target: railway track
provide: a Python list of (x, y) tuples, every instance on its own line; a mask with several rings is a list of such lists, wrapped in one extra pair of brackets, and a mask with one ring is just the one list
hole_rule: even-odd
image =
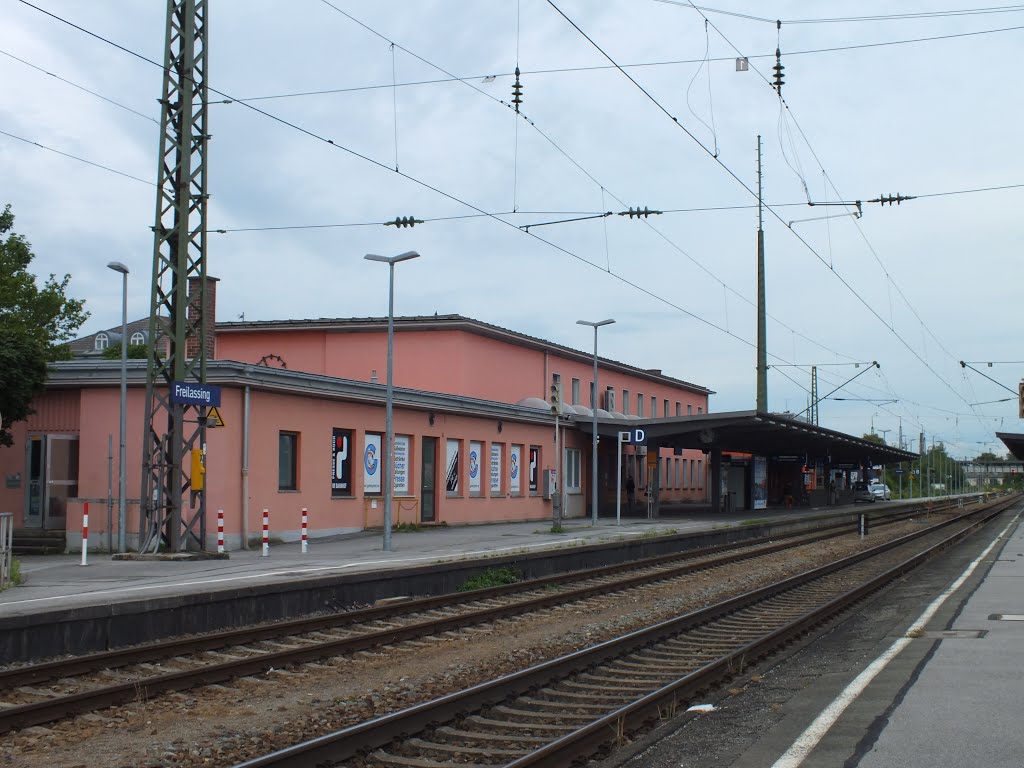
[(922, 531), (732, 599), (498, 679), (397, 712), (241, 764), (240, 768), (288, 768), (307, 765), (407, 768), (566, 766), (608, 750), (651, 722), (677, 713), (696, 695), (715, 686), (820, 625), (985, 524), (1019, 500), (1002, 500)]
[[(71, 715), (182, 690), (402, 642), (416, 641), (478, 625), (659, 583), (819, 541), (850, 532), (852, 524), (840, 524), (826, 530), (791, 536), (783, 541), (745, 543), (652, 558), (629, 565), (608, 566), (467, 593), (419, 599), (386, 606), (166, 642), (0, 671), (0, 690), (5, 691), (0, 707), (0, 733), (45, 723)], [(899, 510), (884, 520), (893, 524), (921, 513), (920, 509)]]

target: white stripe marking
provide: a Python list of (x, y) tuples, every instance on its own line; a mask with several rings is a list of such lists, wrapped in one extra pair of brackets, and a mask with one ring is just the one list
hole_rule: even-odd
[(774, 764), (772, 768), (798, 768), (851, 703), (862, 693), (871, 682), (910, 642), (913, 636), (919, 634), (945, 601), (960, 588), (981, 562), (1019, 519), (1019, 513), (978, 557), (968, 567), (954, 583), (935, 599), (907, 631), (905, 636), (897, 640), (850, 683), (830, 705), (819, 715)]

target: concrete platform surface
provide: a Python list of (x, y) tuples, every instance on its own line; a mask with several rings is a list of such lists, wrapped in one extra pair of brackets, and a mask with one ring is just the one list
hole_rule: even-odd
[[(670, 533), (691, 533), (760, 522), (778, 522), (850, 512), (850, 507), (804, 508), (790, 511), (778, 509), (713, 514), (705, 507), (665, 515), (657, 520), (624, 517), (618, 526), (613, 519), (601, 518), (595, 527), (587, 518), (563, 521), (563, 533), (552, 534), (550, 520), (503, 524), (426, 528), (416, 531), (396, 531), (392, 537), (392, 551), (383, 552), (382, 532), (363, 533), (327, 540), (310, 540), (308, 554), (302, 554), (300, 542), (273, 544), (268, 557), (261, 557), (261, 548), (231, 551), (228, 560), (165, 561), (131, 560), (115, 562), (109, 553), (90, 554), (87, 566), (82, 567), (80, 554), (19, 557), (24, 584), (0, 593), (0, 618), (44, 613), (80, 607), (301, 580), (332, 575), (395, 569), (529, 552), (554, 551), (591, 544), (610, 543)], [(870, 505), (871, 510), (880, 510), (883, 505)]]

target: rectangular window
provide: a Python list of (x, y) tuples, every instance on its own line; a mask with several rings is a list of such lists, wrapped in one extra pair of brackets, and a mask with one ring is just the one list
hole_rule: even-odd
[(411, 459), (410, 454), (411, 436), (405, 435), (394, 435), (394, 459), (392, 479), (393, 494), (397, 496), (408, 496), (410, 492), (410, 479), (409, 470)]
[(692, 415), (692, 404), (687, 404), (687, 414), (688, 416)]
[(610, 386), (606, 388), (605, 397), (605, 409), (609, 412), (614, 412), (615, 408), (615, 390)]
[(294, 491), (298, 489), (298, 480), (297, 476), (298, 464), (298, 443), (299, 437), (298, 433), (280, 431), (279, 436), (279, 491)]
[(461, 470), (460, 465), (461, 441), (457, 439), (452, 439), (448, 438), (446, 446), (446, 495), (449, 497), (457, 497), (461, 495), (461, 487), (460, 482)]
[(482, 495), (482, 479), (483, 447), (481, 442), (477, 441), (470, 441), (469, 446), (468, 464), (469, 486), (469, 495), (472, 497), (478, 497)]
[(528, 471), (529, 489), (530, 495), (534, 496), (538, 494), (540, 490), (541, 452), (541, 446), (531, 445), (529, 451), (529, 464)]
[(581, 461), (582, 455), (580, 449), (570, 448), (566, 450), (565, 464), (566, 484), (566, 491), (572, 493), (580, 493), (581, 487)]
[(490, 495), (493, 497), (501, 496), (502, 486), (503, 458), (503, 444), (499, 443), (491, 443), (490, 450)]
[(572, 378), (571, 387), (571, 404), (575, 405), (579, 404), (580, 396), (580, 378)]
[(663, 400), (663, 415), (665, 418), (669, 418), (670, 408), (670, 404), (668, 399)]
[(700, 406), (698, 406), (697, 411), (698, 414), (702, 414), (703, 412), (703, 408)]
[(662, 463), (659, 457), (660, 469), (660, 481), (659, 485), (662, 490), (669, 488), (669, 473), (670, 459), (666, 457)]
[(688, 468), (688, 459), (684, 458), (682, 461), (682, 489), (686, 491), (689, 487), (688, 476), (689, 469)]
[(676, 458), (674, 461), (674, 487), (679, 490), (680, 487), (680, 459)]
[(680, 417), (682, 415), (681, 402), (677, 401), (676, 400), (675, 407), (675, 413), (676, 417)]
[(641, 393), (637, 393), (637, 415), (642, 418), (644, 415), (644, 395)]
[(697, 490), (703, 489), (703, 460), (697, 460)]
[(690, 461), (689, 484), (689, 488), (695, 488), (695, 460), (691, 459)]
[(628, 416), (630, 409), (630, 392), (624, 389), (622, 393), (623, 414)]
[(517, 497), (522, 495), (521, 488), (521, 484), (523, 449), (522, 445), (513, 444), (510, 449), (509, 466), (509, 484), (510, 494)]
[(331, 498), (353, 497), (352, 459), (353, 449), (352, 438), (353, 430), (338, 428), (334, 428), (332, 436), (332, 465)]
[(657, 418), (657, 397), (652, 395), (650, 398), (650, 407), (651, 418)]
[(363, 471), (363, 495), (382, 495), (383, 455), (383, 443), (381, 434), (366, 432), (364, 438), (364, 449), (362, 457)]

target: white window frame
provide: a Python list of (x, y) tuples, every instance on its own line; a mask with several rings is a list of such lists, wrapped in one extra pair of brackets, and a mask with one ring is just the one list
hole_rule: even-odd
[(581, 494), (581, 481), (582, 451), (577, 448), (565, 448), (565, 488), (567, 493)]
[(99, 332), (94, 339), (94, 349), (97, 351), (103, 351), (110, 347), (110, 337), (104, 332)]
[(130, 346), (144, 345), (146, 342), (144, 333), (139, 332), (135, 332), (131, 335), (130, 342)]

